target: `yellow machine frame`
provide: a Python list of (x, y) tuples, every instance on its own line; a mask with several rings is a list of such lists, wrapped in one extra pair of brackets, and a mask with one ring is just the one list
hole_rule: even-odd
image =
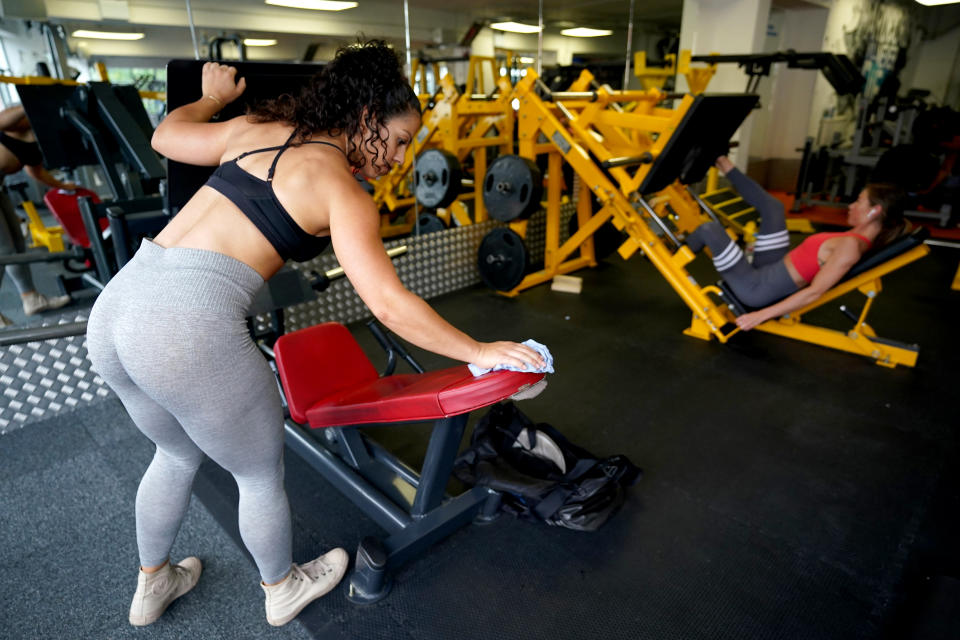
[[(481, 179), (475, 181), (473, 193), (461, 195), (448, 209), (437, 212), (449, 224), (451, 216), (461, 225), (488, 220), (482, 198), (482, 177), (487, 170), (487, 154), (473, 151), (497, 146), (501, 153), (512, 153), (514, 114), (511, 104), (511, 87), (506, 76), (497, 77), (498, 92), (490, 99), (475, 100), (469, 93), (459, 94), (449, 73), (441, 79), (441, 88), (434, 100), (434, 106), (423, 114), (422, 123), (402, 163), (374, 183), (374, 201), (392, 212), (414, 205), (416, 199), (406, 190), (406, 184), (413, 169), (414, 158), (427, 148), (441, 148), (453, 153), (461, 163), (472, 153), (475, 173)], [(388, 216), (382, 216), (381, 234), (385, 237), (410, 233), (414, 224), (391, 224)], [(469, 216), (461, 201), (474, 199), (473, 218)]]
[(691, 64), (692, 54), (690, 50), (681, 50), (678, 61), (676, 54), (666, 54), (664, 67), (647, 67), (646, 51), (638, 51), (634, 53), (633, 67), (635, 76), (640, 80), (644, 89), (662, 89), (669, 78), (679, 74), (686, 78), (690, 93), (695, 95), (703, 92), (716, 72), (717, 63), (696, 67)]
[(61, 252), (65, 251), (65, 247), (63, 239), (63, 228), (60, 226), (45, 226), (39, 215), (33, 202), (29, 200), (25, 200), (20, 204), (28, 218), (28, 229), (31, 235), (32, 242), (30, 246), (33, 248), (42, 246), (47, 248), (52, 253)]
[[(694, 100), (690, 95), (675, 109), (657, 107), (665, 95), (660, 90), (616, 92), (599, 88), (587, 99), (545, 102), (534, 91), (537, 79), (536, 72), (530, 69), (513, 91), (520, 101), (518, 135), (520, 156), (533, 159), (544, 153), (548, 154), (546, 241), (544, 268), (527, 276), (505, 295), (512, 296), (525, 289), (550, 280), (555, 276), (596, 265), (592, 234), (611, 218), (616, 226), (640, 237), (641, 245), (647, 241), (646, 234), (652, 234), (629, 201), (649, 171), (650, 163), (641, 164), (638, 169), (616, 166), (608, 170), (616, 183), (590, 158), (590, 152), (601, 162), (646, 152), (651, 161), (660, 153)], [(670, 215), (681, 231), (692, 231), (703, 221), (699, 206), (678, 182), (659, 193), (652, 209), (659, 215)], [(567, 161), (581, 178), (581, 187), (577, 207), (578, 231), (560, 246), (561, 181), (551, 177), (561, 175), (562, 161)], [(593, 76), (585, 71), (571, 89), (575, 93), (592, 84)], [(526, 220), (509, 224), (521, 237), (525, 234)], [(590, 192), (594, 193), (602, 205), (596, 214), (591, 209)], [(629, 112), (613, 107), (622, 103), (634, 103), (634, 109)], [(578, 249), (579, 257), (568, 259)]]
[[(899, 364), (912, 367), (916, 364), (919, 348), (915, 345), (908, 346), (881, 339), (865, 320), (876, 298), (882, 290), (881, 277), (927, 255), (930, 250), (927, 245), (921, 244), (861, 274), (835, 286), (813, 303), (781, 318), (766, 322), (758, 326), (757, 330), (869, 357), (879, 365), (892, 368)], [(866, 298), (864, 305), (852, 328), (846, 332), (838, 331), (804, 323), (800, 320), (804, 314), (854, 290), (859, 290)]]

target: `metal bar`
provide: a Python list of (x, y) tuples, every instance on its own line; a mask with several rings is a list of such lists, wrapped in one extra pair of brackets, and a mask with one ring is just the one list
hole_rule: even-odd
[(437, 421), (434, 426), (425, 456), (418, 489), (415, 497), (411, 514), (414, 518), (421, 517), (439, 506), (445, 496), (446, 486), (452, 471), (457, 451), (466, 425), (468, 414), (462, 414)]
[(688, 185), (686, 188), (688, 192), (694, 199), (705, 213), (715, 222), (722, 224), (719, 218), (710, 206)]
[(623, 84), (623, 90), (626, 91), (628, 87), (629, 76), (630, 72), (632, 52), (632, 38), (633, 28), (634, 6), (634, 0), (630, 0), (629, 15), (627, 37), (624, 75)]
[(84, 254), (81, 248), (77, 248), (73, 250), (61, 252), (31, 252), (0, 255), (0, 266), (15, 264), (27, 264), (41, 262), (53, 262), (61, 260), (78, 259), (84, 259)]
[(543, 20), (543, 0), (539, 0), (538, 5), (538, 45), (536, 67), (536, 72), (538, 77), (542, 75), (543, 38), (544, 21)]
[(197, 37), (190, 0), (185, 0), (189, 26), (194, 51), (195, 59), (199, 61), (200, 57)]
[(323, 446), (314, 442), (303, 433), (300, 427), (285, 421), (285, 442), (312, 467), (379, 525), (389, 531), (403, 530), (412, 522), (409, 515), (378, 491), (372, 487), (362, 477)]
[[(392, 259), (397, 256), (405, 254), (408, 250), (408, 245), (402, 245), (390, 249), (386, 251), (387, 256)], [(331, 280), (344, 276), (344, 271), (342, 267), (336, 267), (327, 271), (326, 271), (324, 275)]]
[(648, 151), (641, 154), (634, 156), (615, 157), (601, 162), (601, 166), (608, 169), (611, 168), (643, 164), (649, 164), (653, 162), (654, 158), (653, 154)]
[(558, 91), (556, 92), (551, 92), (550, 95), (549, 100), (555, 101), (560, 100), (581, 100), (596, 101), (598, 97), (597, 91), (584, 91), (580, 92), (574, 91)]
[(675, 246), (680, 247), (681, 243), (665, 223), (655, 212), (642, 197), (639, 200), (640, 205), (646, 210), (649, 215), (657, 225), (671, 240)]
[(86, 333), (87, 321), (46, 326), (21, 328), (22, 329), (5, 329), (0, 332), (0, 347), (24, 343), (81, 335)]
[[(409, 9), (408, 0), (404, 0), (403, 4), (404, 18), (406, 68), (408, 76), (412, 75), (411, 42), (410, 30)], [(424, 71), (423, 77), (425, 77), (425, 73)], [(410, 79), (412, 82), (412, 77)]]
[(924, 244), (935, 246), (938, 246), (956, 249), (960, 249), (960, 243), (935, 240), (928, 239), (924, 241)]

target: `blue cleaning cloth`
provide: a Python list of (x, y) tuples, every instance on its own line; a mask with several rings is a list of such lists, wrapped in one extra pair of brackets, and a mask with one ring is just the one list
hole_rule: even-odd
[(544, 366), (535, 369), (530, 365), (525, 365), (525, 368), (519, 368), (512, 365), (499, 364), (492, 368), (482, 368), (474, 364), (468, 364), (468, 368), (475, 377), (482, 375), (491, 371), (500, 370), (522, 371), (538, 373), (554, 373), (553, 358), (549, 350), (546, 346), (531, 339), (528, 339), (522, 343), (538, 352), (543, 358), (545, 362)]

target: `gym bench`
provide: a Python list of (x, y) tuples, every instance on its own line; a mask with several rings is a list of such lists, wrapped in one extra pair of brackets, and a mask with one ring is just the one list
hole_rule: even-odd
[[(474, 377), (465, 365), (423, 373), (380, 376), (349, 331), (341, 324), (330, 322), (282, 335), (273, 346), (274, 358), (291, 417), (285, 423), (286, 443), (388, 533), (384, 539), (368, 537), (360, 542), (349, 584), (348, 600), (358, 603), (372, 603), (384, 597), (390, 590), (389, 572), (472, 520), (489, 521), (496, 517), (500, 499), (496, 492), (477, 486), (453, 498), (445, 494), (470, 411), (500, 402), (542, 381), (544, 373), (497, 371)], [(359, 432), (358, 425), (409, 423), (435, 421), (420, 474)], [(311, 435), (310, 430), (321, 430), (319, 438)]]
[[(868, 254), (855, 264), (840, 282), (814, 302), (794, 312), (758, 325), (754, 329), (870, 357), (879, 365), (892, 368), (899, 364), (915, 367), (919, 349), (917, 344), (906, 344), (878, 337), (873, 329), (866, 322), (867, 314), (882, 289), (881, 277), (929, 254), (929, 247), (923, 243), (929, 234), (925, 228), (920, 227), (876, 252)], [(847, 333), (808, 324), (801, 322), (802, 315), (854, 290), (859, 290), (867, 299), (858, 317), (841, 305), (841, 310), (855, 323)], [(717, 283), (723, 299), (734, 314), (741, 315), (753, 310), (739, 301), (726, 282), (721, 281)]]

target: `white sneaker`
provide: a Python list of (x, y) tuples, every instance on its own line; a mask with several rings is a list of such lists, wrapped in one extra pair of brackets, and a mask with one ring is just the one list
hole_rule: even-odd
[(28, 317), (39, 312), (61, 308), (71, 302), (71, 297), (67, 295), (48, 297), (35, 291), (22, 297), (22, 301), (24, 312)]
[(153, 573), (145, 573), (141, 568), (139, 572), (137, 589), (130, 607), (129, 619), (130, 625), (141, 626), (150, 624), (158, 619), (172, 602), (192, 589), (196, 584), (202, 571), (201, 561), (195, 557), (189, 557), (176, 564), (168, 563), (161, 569)]
[(2, 314), (0, 314), (0, 327), (4, 327), (13, 326), (14, 322)]
[(300, 565), (294, 564), (288, 576), (282, 581), (274, 585), (261, 585), (266, 595), (266, 615), (268, 623), (274, 626), (281, 626), (293, 620), (309, 603), (331, 591), (345, 575), (349, 560), (347, 552), (341, 548), (337, 548), (308, 563)]

